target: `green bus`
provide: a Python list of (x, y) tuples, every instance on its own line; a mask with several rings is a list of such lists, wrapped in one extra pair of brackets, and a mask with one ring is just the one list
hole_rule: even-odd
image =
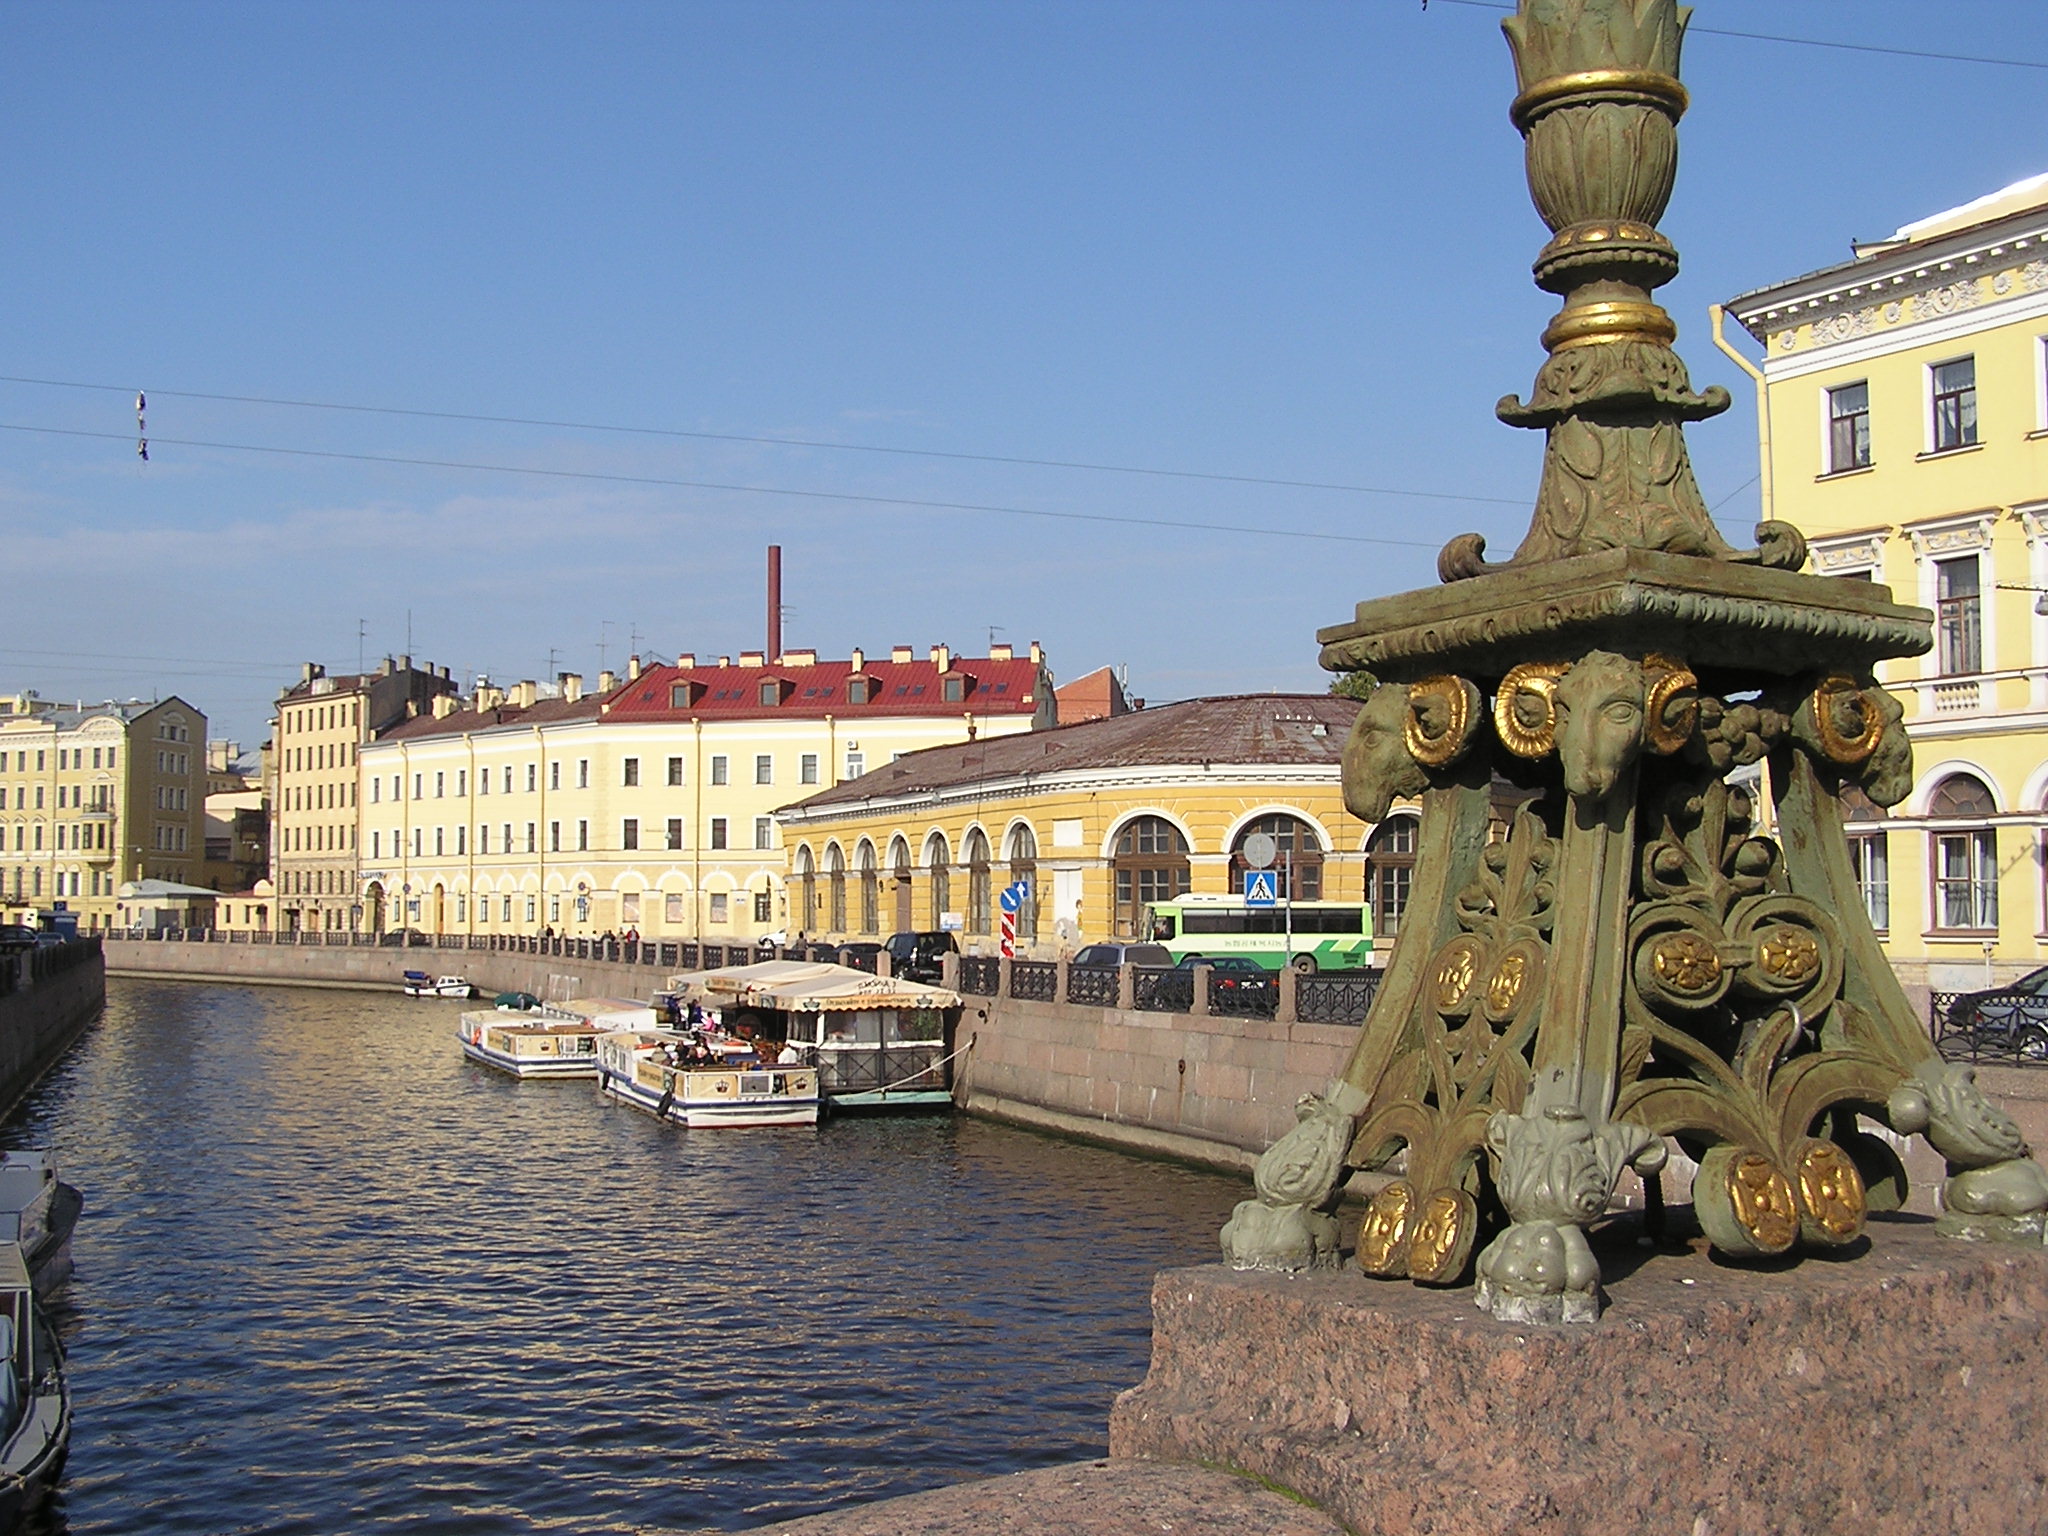
[(1274, 971), (1285, 962), (1301, 973), (1361, 968), (1369, 965), (1372, 948), (1369, 909), (1360, 902), (1299, 901), (1268, 907), (1248, 907), (1239, 892), (1226, 895), (1188, 894), (1149, 906), (1147, 930), (1150, 939), (1165, 946), (1177, 961), (1190, 954), (1207, 957), (1242, 956)]

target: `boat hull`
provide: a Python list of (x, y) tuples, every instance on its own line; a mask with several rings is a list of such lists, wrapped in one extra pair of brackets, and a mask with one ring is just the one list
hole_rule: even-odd
[[(713, 1096), (704, 1092), (663, 1093), (631, 1078), (604, 1072), (599, 1083), (602, 1092), (620, 1102), (653, 1115), (691, 1128), (748, 1127), (817, 1124), (821, 1105), (816, 1095)], [(707, 1078), (723, 1074), (703, 1074)]]
[(599, 1075), (597, 1065), (589, 1058), (543, 1058), (516, 1056), (493, 1050), (480, 1042), (465, 1038), (462, 1042), (463, 1053), (468, 1059), (521, 1079), (593, 1079)]
[(54, 1485), (67, 1455), (72, 1416), (72, 1404), (58, 1340), (39, 1308), (33, 1311), (36, 1359), (43, 1365), (28, 1388), (21, 1418), (0, 1447), (0, 1528), (13, 1530)]

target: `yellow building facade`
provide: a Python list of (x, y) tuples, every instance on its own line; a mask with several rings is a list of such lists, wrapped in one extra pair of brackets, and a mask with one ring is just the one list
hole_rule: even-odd
[(1416, 818), (1412, 807), (1398, 807), (1378, 826), (1360, 821), (1343, 806), (1340, 753), (1360, 706), (1337, 696), (1267, 694), (1183, 701), (998, 742), (937, 748), (877, 769), (860, 779), (783, 808), (777, 815), (789, 851), (791, 928), (827, 942), (872, 940), (893, 932), (957, 927), (966, 952), (996, 953), (1001, 891), (1022, 880), (1033, 893), (1018, 913), (1018, 954), (1051, 959), (1092, 941), (1142, 938), (1146, 905), (1186, 893), (1223, 894), (1242, 889), (1247, 838), (1264, 831), (1282, 850), (1277, 864), (1297, 899), (1358, 902), (1370, 908), (1377, 960), (1384, 960), (1405, 908), (1414, 865)]
[(546, 695), (532, 682), (445, 701), (364, 745), (360, 759), (361, 859), (359, 896), (368, 926), (438, 933), (596, 935), (635, 932), (648, 939), (741, 943), (793, 929), (785, 883), (786, 853), (773, 813), (792, 797), (942, 742), (991, 741), (1051, 722), (1051, 679), (1036, 645), (1024, 656), (996, 646), (988, 657), (955, 657), (945, 647), (828, 661), (801, 649), (771, 661), (758, 652), (700, 665), (694, 656), (601, 680), (601, 693), (587, 696), (572, 674)]
[(1879, 678), (1904, 702), (1917, 779), (1911, 796), (1887, 815), (1865, 805), (1849, 828), (1869, 910), (1904, 981), (1946, 991), (2006, 981), (2048, 957), (2048, 583), (2048, 175), (1904, 227), (1892, 239), (1858, 246), (1854, 260), (1739, 297), (1726, 307), (1762, 345), (1771, 514), (1803, 529), (1820, 574), (1878, 582), (1936, 614), (1931, 653), (1883, 665)]
[(118, 889), (126, 883), (145, 879), (194, 884), (204, 862), (206, 717), (181, 699), (58, 706), (27, 693), (0, 700), (0, 906), (12, 920), (34, 922), (38, 913), (75, 912), (81, 932), (115, 926)]

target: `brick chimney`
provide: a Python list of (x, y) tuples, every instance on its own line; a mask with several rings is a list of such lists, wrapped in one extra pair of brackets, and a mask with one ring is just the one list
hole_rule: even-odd
[(583, 680), (581, 674), (566, 672), (558, 675), (562, 691), (562, 698), (571, 703), (579, 701), (583, 693)]

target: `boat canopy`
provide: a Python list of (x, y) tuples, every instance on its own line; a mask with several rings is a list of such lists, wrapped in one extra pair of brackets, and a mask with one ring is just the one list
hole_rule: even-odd
[(669, 990), (687, 999), (792, 1012), (909, 1009), (946, 1009), (960, 1006), (960, 995), (949, 989), (896, 978), (883, 978), (860, 969), (822, 962), (776, 960), (671, 976)]
[(647, 1003), (625, 998), (592, 997), (545, 1004), (545, 1012), (580, 1019), (591, 1024), (616, 1030), (653, 1028), (657, 1022), (655, 1010)]

